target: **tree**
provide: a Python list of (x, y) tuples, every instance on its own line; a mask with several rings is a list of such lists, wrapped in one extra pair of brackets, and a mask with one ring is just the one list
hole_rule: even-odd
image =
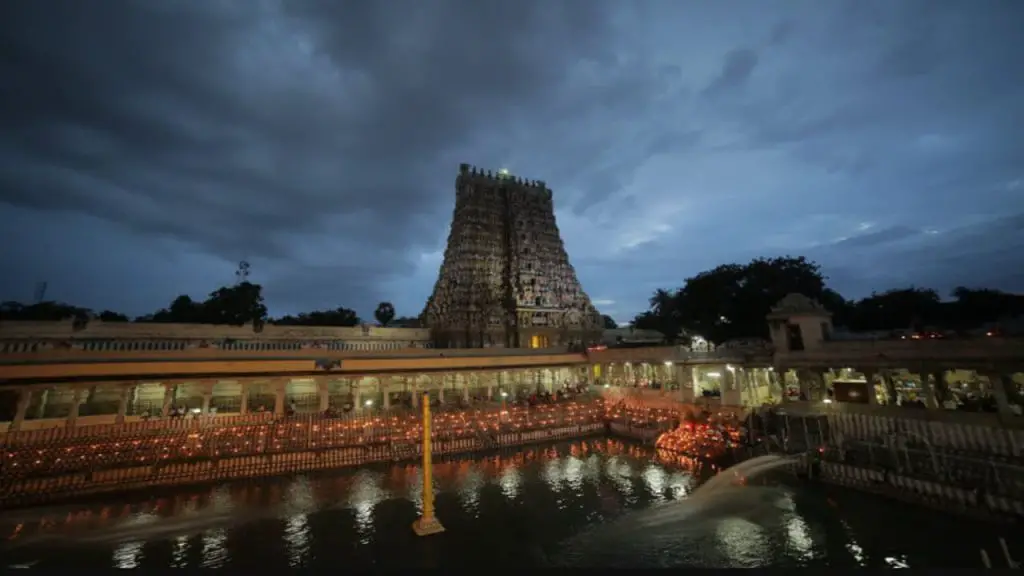
[(395, 310), (393, 305), (389, 302), (380, 302), (377, 307), (373, 315), (381, 326), (386, 326), (395, 318)]
[(211, 293), (206, 301), (200, 303), (196, 302), (188, 295), (180, 295), (166, 308), (160, 310), (153, 314), (137, 317), (135, 322), (189, 323), (227, 324), (239, 326), (249, 324), (260, 327), (267, 319), (267, 308), (263, 301), (261, 285), (242, 282), (233, 286), (220, 288)]
[(342, 307), (336, 309), (324, 311), (315, 311), (307, 313), (303, 313), (293, 316), (290, 315), (279, 318), (270, 322), (276, 325), (307, 326), (320, 326), (351, 327), (359, 325), (361, 321), (355, 311)]
[(127, 322), (130, 320), (126, 315), (108, 310), (105, 310), (100, 313), (98, 317), (101, 321), (106, 322)]
[(203, 316), (210, 322), (216, 324), (242, 325), (249, 324), (261, 324), (267, 319), (267, 308), (263, 301), (261, 285), (246, 282), (242, 282), (230, 287), (223, 287), (211, 293), (209, 298), (203, 303)]
[(0, 303), (0, 319), (5, 320), (28, 321), (59, 321), (73, 319), (80, 322), (87, 321), (92, 314), (92, 310), (54, 301), (46, 301), (28, 305), (12, 301)]
[(911, 329), (917, 331), (923, 330), (927, 326), (937, 326), (942, 323), (943, 306), (938, 295), (934, 290), (911, 287), (910, 288), (889, 290), (881, 293), (876, 293), (855, 303), (850, 328), (863, 331), (900, 330)]
[(677, 338), (681, 331), (678, 315), (665, 309), (665, 312), (659, 315), (651, 311), (644, 312), (635, 316), (631, 324), (634, 329), (655, 331), (661, 333), (668, 342), (672, 342)]
[(758, 258), (744, 265), (730, 264), (720, 266), (687, 279), (678, 291), (658, 290), (650, 299), (650, 309), (635, 320), (636, 327), (655, 329), (673, 339), (683, 328), (716, 342), (745, 337), (768, 337), (765, 318), (773, 306), (789, 293), (801, 293), (824, 304), (839, 305), (846, 301), (825, 287), (825, 279), (817, 264), (802, 257), (786, 257), (776, 258)]
[(986, 324), (1009, 318), (1019, 317), (1024, 314), (1024, 296), (990, 289), (972, 289), (960, 286), (954, 289), (951, 295), (955, 300), (943, 305), (943, 323), (948, 327), (959, 330), (968, 330), (981, 327)]
[(141, 316), (135, 319), (136, 322), (179, 323), (202, 323), (210, 320), (207, 316), (203, 303), (195, 302), (189, 295), (178, 295), (167, 308), (163, 308), (152, 314)]
[(400, 317), (393, 320), (390, 325), (394, 327), (413, 328), (418, 328), (422, 327), (421, 320), (417, 317)]
[(609, 330), (613, 330), (618, 328), (618, 325), (612, 317), (608, 315), (602, 315), (604, 329)]

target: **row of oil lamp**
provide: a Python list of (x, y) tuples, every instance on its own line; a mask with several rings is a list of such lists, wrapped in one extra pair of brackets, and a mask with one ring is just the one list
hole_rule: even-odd
[(691, 423), (685, 423), (674, 429), (660, 435), (656, 441), (655, 445), (657, 449), (691, 456), (707, 458), (715, 458), (723, 455), (730, 445), (735, 445), (741, 441), (740, 432), (736, 427), (720, 424), (715, 425)]
[[(106, 441), (39, 447), (9, 448), (2, 453), (4, 475), (44, 475), (114, 465), (148, 464), (160, 461), (185, 460), (200, 457), (277, 453), (320, 448), (332, 448), (390, 442), (415, 444), (422, 440), (422, 422), (409, 418), (373, 418), (363, 422), (309, 422), (282, 420), (276, 422), (234, 426), (135, 438), (119, 438)], [(602, 406), (564, 404), (531, 410), (516, 408), (489, 413), (475, 411), (463, 414), (446, 414), (432, 421), (432, 437), (437, 441), (473, 437), (481, 432), (524, 431), (600, 421), (604, 415)]]

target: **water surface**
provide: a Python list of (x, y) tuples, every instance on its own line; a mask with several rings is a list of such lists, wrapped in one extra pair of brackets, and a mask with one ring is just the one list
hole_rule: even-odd
[(410, 526), (420, 512), (422, 484), (417, 465), (384, 466), (309, 476), (273, 479), (106, 499), (78, 505), (0, 513), (0, 529), (7, 539), (2, 554), (6, 566), (18, 565), (52, 569), (210, 567), (257, 571), (302, 567), (336, 570), (345, 567), (532, 567), (558, 565), (609, 566), (778, 567), (821, 566), (846, 567), (979, 567), (979, 547), (986, 547), (999, 567), (998, 536), (1006, 536), (1012, 544), (1024, 541), (1006, 528), (965, 520), (860, 494), (776, 483), (770, 477), (716, 512), (689, 513), (686, 499), (710, 469), (696, 469), (691, 461), (659, 457), (652, 450), (604, 439), (537, 447), (486, 457), (469, 457), (436, 463), (437, 513), (447, 532), (426, 538), (415, 537)]

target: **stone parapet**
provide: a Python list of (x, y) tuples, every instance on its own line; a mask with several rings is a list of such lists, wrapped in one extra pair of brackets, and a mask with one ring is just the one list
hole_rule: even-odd
[(267, 323), (258, 332), (250, 325), (239, 326), (199, 324), (149, 323), (91, 321), (80, 325), (71, 320), (52, 322), (18, 321), (0, 321), (0, 340), (74, 340), (85, 339), (162, 340), (166, 339), (209, 340), (229, 339), (240, 340), (401, 340), (413, 342), (427, 342), (430, 338), (430, 330), (422, 328), (393, 328), (364, 325), (353, 327), (280, 326)]
[(1017, 365), (1024, 364), (1024, 339), (1006, 338), (987, 338), (957, 339), (937, 338), (933, 339), (916, 339), (827, 341), (814, 350), (796, 351), (778, 350), (774, 357), (776, 364), (792, 368), (801, 367), (834, 366), (844, 363), (849, 366), (862, 366), (878, 368), (898, 368), (915, 367), (925, 362), (937, 369), (973, 369), (996, 368), (1004, 364)]

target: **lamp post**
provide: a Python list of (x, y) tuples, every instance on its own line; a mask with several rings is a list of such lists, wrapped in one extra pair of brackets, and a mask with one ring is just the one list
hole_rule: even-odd
[(432, 482), (432, 461), (431, 452), (432, 448), (431, 435), (431, 417), (429, 397), (429, 393), (424, 393), (422, 398), (423, 420), (422, 426), (423, 432), (422, 454), (423, 460), (423, 513), (413, 524), (412, 528), (418, 536), (426, 536), (443, 532), (444, 528), (436, 518), (434, 512), (434, 498)]

